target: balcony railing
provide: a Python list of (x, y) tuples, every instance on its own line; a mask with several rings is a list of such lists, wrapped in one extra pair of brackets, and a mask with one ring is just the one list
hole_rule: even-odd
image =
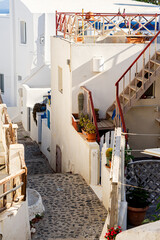
[(56, 35), (61, 35), (65, 38), (72, 40), (75, 42), (84, 42), (88, 38), (93, 38), (95, 42), (102, 40), (107, 37), (132, 36), (136, 35), (139, 37), (153, 37), (156, 33), (159, 28), (159, 24), (158, 20), (159, 14), (144, 14), (110, 13), (94, 13), (90, 12), (84, 13), (82, 10), (82, 13), (68, 12), (56, 12)]
[[(0, 174), (2, 179), (0, 181), (0, 212), (12, 206), (13, 203), (19, 201), (25, 201), (26, 199), (26, 189), (27, 173), (27, 169), (24, 158), (24, 148), (22, 144), (17, 144), (17, 126), (16, 124), (12, 124), (7, 112), (7, 109), (5, 104), (0, 104), (0, 135), (1, 157), (1, 163)], [(14, 163), (14, 169), (13, 166), (13, 161)]]

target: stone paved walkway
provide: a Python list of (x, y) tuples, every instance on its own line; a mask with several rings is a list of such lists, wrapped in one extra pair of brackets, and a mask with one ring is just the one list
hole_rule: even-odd
[(82, 240), (84, 239), (93, 240), (99, 239), (107, 214), (105, 209), (91, 188), (89, 187), (81, 176), (76, 174), (55, 174), (51, 168), (45, 156), (41, 153), (38, 145), (28, 137), (21, 124), (20, 123), (18, 133), (19, 143), (23, 143), (25, 148), (25, 157), (28, 170), (28, 187), (35, 189), (41, 194), (44, 206), (45, 206), (45, 213), (43, 219), (35, 224), (36, 232), (32, 237), (32, 239), (43, 240), (64, 239), (69, 240), (73, 239)]

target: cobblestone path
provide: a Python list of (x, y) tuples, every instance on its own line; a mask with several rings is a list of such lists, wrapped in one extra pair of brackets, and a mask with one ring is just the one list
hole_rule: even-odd
[(97, 197), (81, 176), (77, 174), (55, 174), (51, 168), (45, 156), (41, 153), (38, 145), (28, 137), (21, 124), (20, 123), (18, 133), (19, 143), (23, 143), (25, 148), (25, 158), (28, 171), (28, 187), (35, 189), (41, 194), (45, 210), (44, 217), (39, 222), (35, 224), (36, 232), (32, 237), (32, 239), (43, 240), (64, 239), (69, 240), (73, 239), (82, 240), (84, 239), (93, 240), (99, 239), (107, 214), (105, 209)]

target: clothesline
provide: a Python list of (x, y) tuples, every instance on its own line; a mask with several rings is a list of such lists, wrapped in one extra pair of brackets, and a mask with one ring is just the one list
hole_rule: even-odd
[(160, 137), (160, 134), (147, 134), (133, 133), (126, 133), (122, 132), (122, 135), (126, 135), (135, 136), (153, 136)]

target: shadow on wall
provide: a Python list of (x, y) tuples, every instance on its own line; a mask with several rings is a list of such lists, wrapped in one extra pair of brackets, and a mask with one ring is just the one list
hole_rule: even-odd
[(45, 38), (45, 14), (42, 14), (38, 19), (38, 30), (36, 43), (37, 45), (37, 63), (36, 61), (35, 66), (38, 65), (36, 66), (40, 66), (45, 63), (44, 54)]
[(44, 65), (40, 70), (36, 72), (36, 74), (31, 75), (29, 79), (27, 80), (29, 81), (25, 81), (25, 85), (26, 83), (29, 87), (34, 88), (49, 88), (51, 85), (51, 71), (49, 66), (48, 65)]
[[(44, 55), (45, 53), (44, 49), (45, 45), (45, 38), (44, 40), (45, 32), (45, 14), (36, 13), (32, 13), (21, 1), (16, 1), (15, 4), (16, 9), (18, 9), (17, 13), (17, 17), (21, 22), (21, 20), (26, 22), (27, 40), (26, 46), (24, 49), (23, 45), (21, 45), (19, 47), (23, 54), (19, 54), (19, 62), (23, 62), (25, 67), (22, 73), (23, 74), (18, 73), (23, 76), (23, 79), (25, 79), (32, 74), (39, 68), (43, 65), (45, 64), (45, 59)], [(25, 58), (24, 58), (24, 53), (25, 54)], [(27, 67), (28, 65), (28, 69), (27, 71)]]
[[(127, 51), (133, 47), (135, 46), (128, 46), (127, 48), (112, 56), (105, 60), (104, 67), (105, 71), (101, 73), (95, 73), (94, 74), (92, 65), (93, 65), (92, 61), (94, 61), (92, 59), (73, 71), (72, 90), (72, 97), (73, 101), (71, 102), (75, 105), (72, 106), (72, 111), (77, 113), (77, 109), (78, 103), (74, 104), (77, 99), (77, 94), (78, 94), (80, 90), (80, 86), (81, 86), (85, 85), (92, 93), (94, 105), (95, 107), (100, 109), (100, 117), (105, 117), (105, 114), (108, 107), (112, 104), (115, 99), (115, 83), (124, 72), (130, 65), (137, 55), (137, 53), (130, 56), (124, 60), (120, 62), (120, 55), (123, 54), (123, 59), (124, 57), (125, 51), (128, 55)], [(80, 54), (83, 54), (82, 50)], [(97, 50), (97, 54), (98, 56), (98, 52)], [(141, 52), (141, 49), (140, 51), (137, 52)], [(94, 57), (94, 54), (93, 56), (90, 57)]]

